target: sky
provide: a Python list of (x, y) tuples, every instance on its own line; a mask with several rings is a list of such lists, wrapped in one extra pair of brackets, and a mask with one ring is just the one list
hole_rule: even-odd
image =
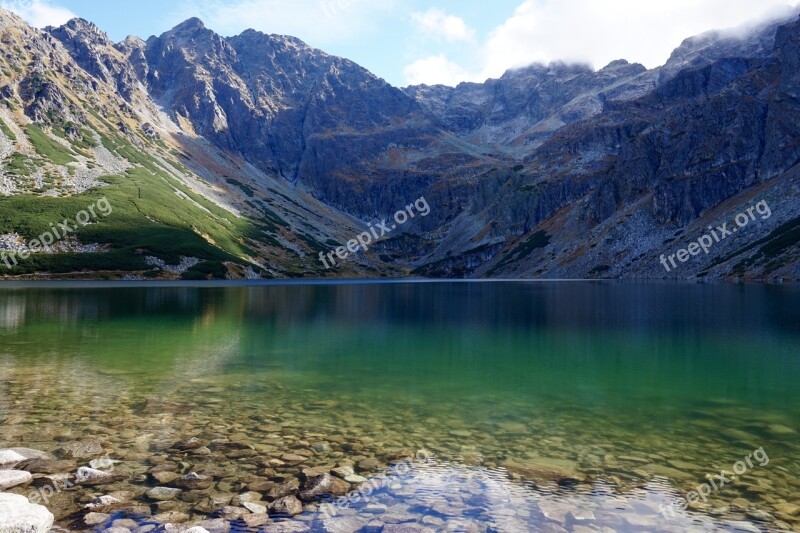
[(796, 5), (797, 0), (491, 0), (170, 0), (137, 0), (130, 2), (99, 0), (0, 0), (0, 5), (13, 10), (36, 27), (61, 24), (76, 15), (94, 22), (117, 42), (132, 34), (144, 38), (165, 31), (193, 15), (202, 19), (209, 28), (227, 37), (251, 28), (268, 33), (293, 35), (324, 51), (353, 60), (397, 87), (421, 83), (455, 85), (464, 81), (480, 81), (501, 76), (506, 70), (539, 62), (564, 61), (586, 63), (598, 69), (619, 58), (653, 67), (661, 65), (685, 38), (713, 29), (739, 28), (784, 13)]

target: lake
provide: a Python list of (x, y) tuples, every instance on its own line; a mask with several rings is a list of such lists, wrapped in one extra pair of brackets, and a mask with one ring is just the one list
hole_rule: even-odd
[[(113, 525), (142, 533), (167, 523), (217, 530), (310, 531), (800, 531), (800, 288), (788, 286), (576, 282), (292, 284), (215, 286), (33, 285), (0, 289), (0, 448), (23, 447), (54, 454), (33, 464), (34, 485), (10, 490), (47, 504), (62, 528), (102, 530)], [(77, 483), (65, 475), (92, 463), (109, 477)], [(86, 506), (105, 494), (115, 498)]]

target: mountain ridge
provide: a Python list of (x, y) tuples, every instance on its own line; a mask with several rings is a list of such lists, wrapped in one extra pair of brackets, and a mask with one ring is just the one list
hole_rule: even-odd
[[(196, 17), (146, 41), (132, 35), (117, 44), (88, 20), (75, 19), (60, 27), (36, 31), (14, 16), (0, 11), (0, 30), (7, 48), (0, 91), (4, 103), (2, 141), (13, 148), (3, 158), (3, 192), (11, 202), (31, 202), (42, 194), (72, 200), (81, 193), (69, 181), (86, 173), (86, 191), (122, 190), (120, 183), (136, 182), (139, 191), (172, 191), (176, 209), (186, 211), (177, 221), (152, 207), (142, 228), (179, 231), (184, 239), (204, 241), (199, 267), (179, 275), (224, 277), (421, 276), (444, 277), (645, 277), (798, 279), (795, 207), (786, 204), (786, 191), (794, 191), (795, 149), (784, 141), (795, 134), (793, 124), (777, 115), (794, 116), (795, 66), (786, 51), (797, 24), (769, 20), (742, 37), (714, 31), (682, 42), (665, 65), (653, 70), (618, 59), (600, 70), (560, 63), (515, 69), (496, 80), (450, 88), (424, 86), (396, 88), (351, 61), (312, 48), (298, 38), (248, 31), (222, 38)], [(660, 270), (658, 258), (673, 241), (729, 205), (731, 209), (766, 183), (778, 180), (772, 187), (776, 216), (753, 230), (752, 238), (787, 241), (776, 256), (754, 258), (762, 251), (740, 241), (724, 243), (724, 264), (708, 256), (671, 273)], [(344, 244), (367, 227), (422, 196), (432, 205), (431, 213), (335, 271), (325, 270), (315, 256)], [(145, 256), (175, 264), (197, 252), (195, 244), (179, 251), (162, 246), (123, 246), (112, 234), (108, 248), (127, 257), (109, 275), (167, 277), (175, 273), (142, 268)], [(17, 217), (8, 213), (0, 229), (0, 246), (35, 237)], [(108, 256), (69, 258), (92, 277)], [(28, 276), (46, 273), (35, 261), (10, 274)], [(666, 134), (693, 140), (675, 144)], [(703, 146), (715, 146), (716, 154), (701, 154)], [(64, 256), (53, 255), (46, 264), (58, 264)]]

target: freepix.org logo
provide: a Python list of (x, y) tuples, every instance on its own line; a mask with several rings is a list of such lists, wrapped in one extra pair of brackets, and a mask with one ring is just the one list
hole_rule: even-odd
[(49, 229), (27, 243), (12, 251), (0, 253), (0, 259), (7, 269), (11, 269), (18, 264), (18, 259), (26, 260), (34, 253), (47, 253), (52, 251), (53, 245), (67, 238), (81, 226), (85, 226), (110, 215), (113, 210), (111, 205), (107, 198), (103, 197), (85, 209), (76, 213), (74, 220), (66, 219), (59, 223), (54, 222), (49, 224)]
[(335, 259), (345, 260), (352, 254), (368, 250), (370, 245), (384, 238), (398, 228), (417, 216), (426, 217), (431, 211), (428, 202), (423, 196), (394, 214), (394, 223), (390, 223), (385, 219), (375, 225), (369, 223), (367, 230), (347, 242), (346, 246), (341, 246), (328, 253), (320, 252), (319, 259), (327, 270), (338, 265)]
[(688, 244), (686, 248), (680, 249), (674, 253), (667, 256), (662, 254), (659, 259), (666, 272), (670, 272), (678, 267), (678, 262), (685, 263), (702, 252), (708, 255), (714, 245), (729, 237), (758, 219), (755, 214), (759, 214), (761, 221), (772, 217), (772, 212), (767, 202), (763, 200), (760, 202), (735, 216), (733, 223), (726, 222), (719, 226), (709, 226), (710, 233), (704, 235), (695, 241)]

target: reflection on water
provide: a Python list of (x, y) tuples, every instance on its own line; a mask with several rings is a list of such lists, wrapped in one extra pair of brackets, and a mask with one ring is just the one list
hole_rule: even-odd
[[(142, 495), (155, 484), (147, 472), (161, 461), (187, 461), (185, 468), (220, 473), (211, 492), (235, 496), (266, 475), (260, 461), (300, 451), (309, 455), (304, 464), (279, 466), (272, 480), (284, 481), (305, 468), (376, 459), (377, 464), (361, 473), (375, 476), (398, 449), (430, 449), (440, 462), (419, 466), (402, 482), (376, 492), (371, 501), (355, 504), (335, 517), (341, 532), (362, 522), (416, 523), (425, 527), (515, 531), (554, 527), (553, 531), (615, 531), (797, 530), (800, 517), (797, 501), (800, 440), (796, 432), (800, 418), (800, 300), (794, 287), (767, 287), (593, 284), (441, 284), (273, 286), (217, 288), (35, 289), (0, 291), (0, 447), (25, 446), (50, 451), (88, 435), (97, 436), (127, 479), (104, 490), (126, 491), (138, 518), (144, 504), (149, 515), (182, 513), (190, 523), (218, 515), (196, 500), (155, 505)], [(770, 462), (665, 522), (658, 509), (761, 446), (769, 452)], [(61, 525), (79, 525), (87, 495), (76, 489), (52, 504)], [(169, 447), (190, 435), (209, 441), (210, 456), (187, 457)], [(220, 444), (224, 438), (258, 452), (249, 458)], [(311, 506), (293, 522), (321, 528)]]

